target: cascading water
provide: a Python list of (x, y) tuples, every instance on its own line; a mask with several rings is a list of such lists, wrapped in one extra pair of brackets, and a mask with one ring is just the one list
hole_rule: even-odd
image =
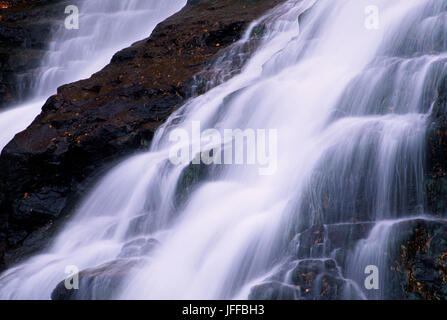
[(63, 21), (61, 21), (61, 27), (54, 35), (35, 81), (32, 94), (28, 102), (0, 113), (0, 150), (12, 139), (15, 134), (25, 129), (39, 113), (47, 97), (55, 92), (58, 87), (64, 84), (89, 77), (109, 63), (113, 54), (150, 34), (157, 24), (180, 9), (185, 4), (187, 0), (171, 0), (167, 1), (147, 0), (129, 0), (125, 1), (109, 0), (97, 0), (93, 1), (82, 1), (79, 7), (80, 25), (78, 30), (68, 30), (63, 27)]
[[(338, 275), (343, 285), (336, 298), (384, 298), (383, 292), (372, 295), (362, 291), (364, 265), (375, 264), (386, 274), (381, 256), (391, 238), (391, 227), (415, 218), (424, 219), (423, 189), (423, 158), (426, 124), (439, 85), (446, 73), (447, 2), (435, 0), (305, 0), (289, 0), (252, 25), (266, 24), (262, 43), (243, 68), (242, 72), (203, 95), (188, 101), (157, 133), (150, 152), (135, 156), (123, 162), (104, 177), (78, 209), (75, 216), (46, 251), (8, 270), (0, 278), (0, 298), (49, 298), (52, 291), (65, 276), (65, 266), (74, 265), (80, 269), (120, 271), (120, 281), (111, 286), (108, 277), (92, 279), (90, 293), (80, 292), (78, 298), (203, 299), (262, 297), (257, 290), (265, 283), (282, 283), (278, 298), (301, 298), (295, 282), (294, 270), (312, 265)], [(185, 173), (190, 174), (191, 165), (174, 166), (169, 160), (169, 133), (181, 127), (191, 132), (193, 121), (199, 121), (203, 129), (276, 129), (278, 136), (276, 173), (262, 177), (255, 165), (230, 165), (205, 168), (199, 183), (180, 202), (178, 196)], [(306, 247), (305, 230), (312, 230), (312, 236), (336, 232), (343, 242), (350, 240), (352, 229), (372, 227), (369, 238), (361, 240), (349, 254), (333, 248), (335, 241), (315, 241), (318, 246)], [(374, 3), (380, 10), (380, 26), (376, 31), (364, 27), (364, 8)], [(249, 39), (250, 29), (245, 38), (233, 47), (232, 57)], [(219, 70), (221, 75), (232, 70)], [(349, 234), (342, 231), (348, 225)]]

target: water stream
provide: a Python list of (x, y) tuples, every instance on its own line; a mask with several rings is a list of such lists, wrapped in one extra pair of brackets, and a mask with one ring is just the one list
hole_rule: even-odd
[[(265, 29), (261, 44), (237, 75), (184, 105), (157, 133), (150, 151), (126, 159), (103, 178), (78, 208), (72, 220), (45, 251), (10, 269), (0, 276), (0, 298), (48, 298), (57, 284), (64, 279), (66, 265), (75, 265), (81, 270), (107, 263), (111, 266), (134, 260), (137, 266), (126, 271), (117, 287), (109, 289), (106, 281), (96, 281), (92, 297), (99, 297), (106, 290), (109, 298), (124, 299), (194, 299), (247, 298), (253, 286), (262, 282), (284, 266), (290, 257), (290, 244), (296, 234), (313, 225), (335, 226), (354, 222), (377, 223), (366, 240), (360, 241), (353, 254), (349, 255), (343, 276), (349, 283), (342, 298), (383, 298), (381, 292), (370, 297), (361, 290), (364, 264), (375, 264), (383, 268), (379, 256), (388, 238), (387, 227), (400, 220), (423, 216), (423, 158), (426, 127), (438, 85), (447, 71), (447, 2), (435, 0), (289, 0), (252, 24), (251, 28), (264, 23)], [(199, 121), (202, 128), (229, 129), (276, 129), (278, 137), (276, 173), (260, 176), (256, 165), (233, 165), (209, 166), (205, 175), (182, 202), (178, 205), (179, 182), (190, 167), (184, 164), (175, 166), (169, 162), (169, 133), (181, 127), (191, 133), (193, 121)], [(364, 8), (372, 4), (380, 8), (380, 25), (376, 31), (365, 27)], [(234, 45), (228, 59), (250, 41), (250, 28), (242, 40)], [(334, 252), (315, 254), (318, 259), (332, 259)], [(215, 66), (220, 74), (232, 72)]]

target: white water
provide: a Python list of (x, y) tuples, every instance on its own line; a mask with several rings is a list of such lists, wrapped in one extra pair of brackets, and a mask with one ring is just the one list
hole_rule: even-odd
[[(83, 1), (79, 7), (80, 23), (78, 30), (68, 30), (63, 27), (64, 19), (60, 21), (61, 27), (54, 35), (35, 81), (32, 97), (26, 102), (18, 106), (13, 106), (7, 110), (0, 113), (0, 150), (19, 132), (25, 129), (39, 113), (48, 96), (55, 94), (58, 87), (64, 84), (87, 78), (107, 65), (115, 53), (137, 41), (145, 38), (150, 34), (157, 24), (183, 7), (187, 0), (169, 0), (165, 1), (151, 0), (96, 0), (92, 1)], [(61, 12), (61, 17), (65, 18), (64, 12)]]
[[(82, 269), (115, 260), (125, 245), (136, 239), (157, 239), (161, 243), (150, 256), (142, 255), (142, 265), (129, 273), (119, 290), (112, 292), (114, 299), (193, 299), (246, 298), (251, 285), (261, 281), (285, 259), (293, 222), (328, 223), (346, 222), (353, 217), (370, 221), (421, 214), (405, 210), (410, 198), (420, 204), (423, 143), (426, 120), (433, 95), (426, 83), (432, 80), (436, 83), (446, 69), (445, 52), (435, 53), (429, 50), (436, 33), (446, 34), (445, 13), (447, 5), (435, 0), (336, 0), (300, 1), (291, 0), (266, 15), (267, 33), (261, 46), (247, 63), (241, 74), (187, 103), (157, 134), (150, 152), (130, 158), (107, 174), (78, 209), (75, 216), (46, 251), (7, 271), (0, 278), (0, 298), (48, 298), (58, 282), (64, 279), (64, 270), (67, 265), (75, 265)], [(278, 170), (273, 176), (259, 176), (256, 166), (228, 166), (201, 183), (180, 210), (175, 205), (175, 192), (183, 167), (174, 167), (168, 163), (168, 133), (175, 127), (190, 128), (191, 121), (201, 121), (202, 127), (225, 128), (273, 128), (278, 130)], [(373, 31), (364, 28), (364, 7), (375, 3), (380, 9), (380, 29)], [(318, 207), (326, 192), (340, 201), (322, 218)], [(349, 204), (360, 193), (366, 194), (363, 211), (358, 211)], [(421, 40), (410, 44), (403, 41), (408, 30), (417, 32)], [(296, 17), (312, 6), (299, 28)], [(314, 212), (307, 209), (303, 196), (308, 194)], [(406, 185), (411, 183), (416, 186), (410, 195)], [(247, 38), (233, 48), (234, 55)], [(387, 89), (400, 94), (388, 94)], [(348, 292), (347, 297), (358, 296)]]

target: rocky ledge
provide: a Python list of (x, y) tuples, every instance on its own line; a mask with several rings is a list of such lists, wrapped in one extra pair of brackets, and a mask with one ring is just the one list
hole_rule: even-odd
[(43, 246), (60, 221), (69, 214), (70, 209), (100, 169), (126, 155), (145, 148), (149, 145), (156, 130), (172, 113), (190, 98), (196, 74), (210, 65), (220, 52), (241, 38), (249, 23), (284, 0), (190, 0), (182, 10), (158, 25), (149, 38), (138, 42), (116, 54), (110, 64), (90, 78), (60, 87), (55, 95), (49, 98), (43, 107), (42, 112), (26, 130), (17, 135), (4, 149), (0, 157), (0, 262), (4, 267)]

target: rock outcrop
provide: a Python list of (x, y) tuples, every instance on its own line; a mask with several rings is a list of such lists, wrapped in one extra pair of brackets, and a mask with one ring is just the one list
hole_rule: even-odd
[[(4, 148), (0, 157), (0, 257), (7, 252), (4, 263), (9, 264), (19, 257), (11, 250), (17, 248), (38, 229), (50, 234), (60, 218), (67, 215), (73, 203), (80, 195), (99, 170), (123, 156), (148, 147), (155, 131), (171, 114), (191, 97), (193, 84), (197, 84), (194, 76), (207, 67), (227, 47), (239, 40), (250, 23), (284, 0), (223, 0), (218, 2), (205, 0), (190, 0), (182, 10), (157, 26), (151, 36), (115, 54), (110, 64), (90, 78), (60, 87), (55, 95), (49, 98), (43, 107), (42, 112), (26, 130), (20, 133)], [(196, 89), (196, 95), (204, 92)]]

